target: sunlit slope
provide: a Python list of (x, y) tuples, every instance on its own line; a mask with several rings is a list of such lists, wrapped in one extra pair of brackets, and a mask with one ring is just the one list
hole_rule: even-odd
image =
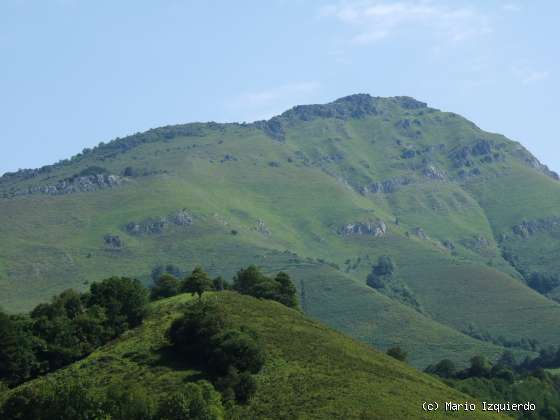
[[(468, 397), (448, 387), (441, 382), (385, 355), (364, 344), (349, 338), (307, 318), (302, 314), (274, 302), (260, 300), (227, 292), (206, 296), (223, 307), (230, 322), (237, 326), (245, 325), (257, 332), (265, 347), (267, 355), (264, 369), (256, 376), (258, 390), (250, 403), (234, 413), (241, 418), (317, 418), (418, 419), (423, 415), (422, 406), (423, 401), (443, 401), (464, 402)], [(154, 303), (152, 313), (142, 326), (67, 368), (52, 375), (60, 380), (78, 374), (90, 378), (96, 387), (102, 389), (108, 383), (121, 383), (123, 387), (134, 384), (148, 387), (152, 396), (161, 397), (179, 388), (186, 382), (204, 379), (206, 374), (180, 361), (168, 349), (164, 335), (172, 320), (180, 314), (180, 305), (189, 299), (186, 294)], [(499, 418), (483, 412), (461, 412), (459, 418)], [(445, 411), (431, 413), (429, 418), (447, 418)], [(38, 386), (40, 379), (22, 386)]]
[[(526, 287), (519, 271), (519, 265), (554, 273), (559, 237), (552, 231), (539, 231), (521, 240), (511, 233), (505, 241), (502, 234), (523, 221), (554, 218), (560, 189), (557, 177), (514, 141), (483, 131), (456, 114), (440, 112), (410, 98), (373, 98), (367, 95), (354, 95), (329, 104), (298, 107), (268, 121), (251, 124), (191, 124), (159, 128), (105, 144), (59, 164), (37, 170), (23, 171), (0, 178), (0, 293), (0, 306), (12, 311), (23, 311), (69, 287), (86, 289), (86, 283), (111, 275), (131, 275), (149, 282), (148, 275), (156, 265), (174, 264), (186, 271), (201, 263), (213, 275), (232, 276), (239, 267), (254, 263), (273, 271), (278, 253), (295, 254), (297, 270), (293, 275), (308, 313), (337, 328), (384, 348), (398, 342), (410, 347), (426, 338), (412, 359), (419, 365), (444, 355), (458, 360), (472, 350), (494, 356), (502, 348), (466, 337), (463, 333), (483, 333), (489, 341), (531, 339), (543, 344), (554, 344), (560, 332), (560, 305)], [(387, 289), (372, 290), (364, 283), (374, 264), (383, 255), (390, 256), (396, 266), (391, 283), (408, 294), (406, 298)], [(521, 263), (514, 266), (502, 256), (509, 249)], [(430, 333), (441, 351), (428, 348)], [(327, 284), (336, 284), (337, 295), (328, 295)], [(382, 316), (384, 304), (391, 316)], [(424, 331), (422, 338), (412, 331)]]

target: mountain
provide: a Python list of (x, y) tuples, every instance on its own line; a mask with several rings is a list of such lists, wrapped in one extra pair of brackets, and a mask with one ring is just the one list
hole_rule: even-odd
[(447, 357), (463, 365), (476, 352), (494, 358), (508, 347), (523, 355), (556, 342), (560, 331), (560, 281), (557, 276), (560, 223), (560, 184), (557, 176), (519, 144), (499, 135), (486, 132), (457, 114), (439, 111), (409, 97), (379, 98), (359, 93), (327, 104), (298, 106), (272, 119), (248, 124), (195, 123), (158, 128), (109, 142), (54, 165), (3, 175), (0, 182), (0, 306), (9, 311), (23, 311), (68, 287), (84, 290), (90, 282), (114, 275), (134, 276), (149, 284), (151, 272), (159, 266), (172, 265), (175, 270), (187, 271), (199, 263), (213, 275), (233, 275), (236, 269), (255, 263), (268, 272), (287, 271), (295, 280), (304, 312), (332, 327), (382, 349), (398, 345), (409, 351), (411, 362), (420, 368)]
[[(221, 292), (205, 298), (217, 302), (233, 325), (249, 327), (258, 334), (267, 352), (265, 367), (256, 377), (257, 391), (247, 405), (228, 407), (228, 418), (314, 418), (417, 419), (421, 415), (423, 401), (452, 402), (474, 401), (470, 397), (450, 388), (435, 378), (417, 371), (409, 366), (311, 320), (299, 312), (272, 301), (260, 300), (230, 292)], [(119, 389), (131, 390), (141, 386), (148, 390), (151, 398), (160, 399), (192, 382), (207, 378), (205, 372), (177, 360), (169, 350), (164, 332), (181, 313), (180, 308), (190, 297), (184, 294), (152, 304), (151, 314), (142, 325), (83, 359), (56, 373), (27, 383), (6, 393), (4, 397), (29, 389), (41, 390), (46, 381), (68, 382), (77, 377), (88, 377), (93, 391), (105, 392), (109, 384), (118, 385)], [(461, 418), (501, 418), (491, 413), (478, 411), (461, 413)], [(437, 419), (447, 417), (442, 409), (430, 415)]]

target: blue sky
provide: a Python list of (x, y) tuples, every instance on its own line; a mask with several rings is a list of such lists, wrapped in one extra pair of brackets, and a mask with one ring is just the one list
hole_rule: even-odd
[(274, 0), (263, 1), (97, 0), (1, 0), (0, 11), (0, 173), (52, 163), (104, 141), (161, 125), (197, 121), (249, 121), (266, 118), (297, 104), (326, 102), (353, 93), (363, 92), (378, 96), (410, 95), (437, 108), (460, 113), (484, 129), (504, 134), (521, 142), (550, 167), (560, 172), (560, 157), (556, 126), (560, 116), (559, 1), (462, 1), (362, 0), (332, 1)]

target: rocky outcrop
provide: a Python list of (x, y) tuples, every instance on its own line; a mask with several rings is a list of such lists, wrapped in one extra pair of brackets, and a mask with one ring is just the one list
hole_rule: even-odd
[(424, 176), (430, 179), (435, 180), (445, 180), (447, 177), (447, 173), (443, 170), (433, 165), (427, 165), (423, 170), (422, 172)]
[(531, 167), (539, 171), (556, 180), (560, 180), (560, 176), (555, 172), (549, 169), (547, 165), (542, 164), (538, 159), (533, 156), (529, 154), (529, 156), (526, 156), (524, 160)]
[(262, 235), (267, 237), (271, 236), (271, 232), (268, 228), (263, 220), (259, 219), (258, 218), (256, 225), (255, 230)]
[(82, 176), (63, 180), (53, 185), (31, 186), (24, 190), (17, 190), (3, 195), (6, 196), (17, 196), (43, 194), (53, 196), (84, 192), (91, 192), (111, 188), (119, 187), (125, 182), (125, 178), (116, 175), (108, 174), (96, 174), (98, 175)]
[(455, 246), (453, 242), (449, 240), (444, 240), (440, 242), (445, 248), (451, 251), (455, 250)]
[(471, 146), (465, 145), (451, 152), (449, 156), (456, 168), (471, 167), (475, 165), (475, 160), (481, 163), (490, 163), (504, 160), (504, 156), (498, 151), (503, 147), (500, 144), (496, 145), (491, 141), (484, 139), (479, 139)]
[(238, 158), (232, 155), (228, 154), (226, 154), (220, 161), (220, 163), (236, 161), (238, 161)]
[(474, 156), (478, 156), (485, 155), (492, 153), (493, 148), (491, 143), (487, 140), (482, 139), (477, 141), (475, 145), (471, 147), (471, 152)]
[(127, 233), (133, 235), (145, 235), (162, 234), (169, 226), (179, 226), (183, 227), (193, 225), (193, 216), (185, 209), (184, 209), (163, 217), (157, 218), (149, 218), (139, 222), (130, 222), (123, 228)]
[(410, 110), (414, 110), (418, 109), (427, 108), (427, 103), (422, 102), (415, 99), (411, 97), (405, 96), (398, 96), (393, 99), (397, 102), (397, 104), (400, 106), (404, 109)]
[(549, 232), (556, 229), (560, 227), (560, 217), (555, 216), (544, 219), (530, 220), (526, 220), (519, 224), (512, 227), (512, 231), (514, 234), (523, 238), (527, 238), (537, 233), (544, 232)]
[(107, 247), (111, 249), (120, 249), (124, 246), (124, 242), (122, 240), (118, 235), (106, 234), (104, 237), (104, 242)]
[(491, 244), (489, 240), (483, 236), (479, 235), (478, 235), (471, 238), (463, 239), (460, 242), (463, 246), (474, 251), (479, 251), (483, 249), (487, 248), (491, 246)]
[(423, 240), (427, 240), (428, 238), (428, 237), (424, 230), (420, 227), (416, 227), (411, 230), (411, 232), (412, 234), (417, 237)]
[(407, 177), (396, 177), (384, 181), (376, 182), (363, 186), (358, 189), (361, 194), (376, 193), (392, 193), (401, 187), (412, 183), (412, 179)]
[(386, 235), (387, 231), (387, 226), (384, 221), (379, 219), (374, 221), (370, 220), (363, 222), (356, 222), (347, 224), (342, 227), (338, 230), (338, 233), (345, 236), (351, 236), (370, 235), (376, 237), (381, 237)]

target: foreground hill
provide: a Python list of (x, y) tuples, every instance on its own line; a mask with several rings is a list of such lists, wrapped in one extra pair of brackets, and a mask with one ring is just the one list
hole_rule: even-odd
[[(52, 166), (3, 175), (0, 182), (0, 306), (11, 311), (22, 311), (69, 287), (85, 289), (89, 282), (115, 274), (138, 277), (149, 283), (149, 274), (156, 266), (171, 264), (185, 271), (200, 263), (213, 275), (232, 275), (236, 268), (256, 263), (266, 271), (285, 270), (295, 278), (304, 310), (325, 323), (383, 349), (397, 344), (411, 351), (413, 363), (422, 367), (446, 357), (463, 364), (475, 352), (495, 357), (507, 346), (521, 353), (556, 343), (560, 333), (557, 267), (560, 191), (558, 176), (536, 160), (521, 144), (482, 130), (456, 114), (441, 112), (409, 97), (375, 98), (368, 95), (353, 95), (325, 105), (298, 106), (273, 119), (250, 124), (199, 123), (165, 127), (110, 142)], [(381, 277), (371, 276), (381, 256), (390, 258), (393, 269)]]
[[(264, 369), (257, 376), (257, 393), (246, 406), (230, 408), (229, 414), (241, 418), (370, 418), (389, 419), (422, 418), (422, 401), (450, 401), (463, 402), (469, 398), (437, 380), (362, 344), (309, 319), (299, 312), (270, 301), (261, 300), (231, 292), (209, 294), (205, 299), (213, 300), (223, 308), (233, 325), (250, 327), (257, 332), (266, 349), (267, 356)], [(186, 366), (174, 357), (165, 338), (165, 331), (180, 312), (181, 305), (192, 298), (185, 294), (153, 303), (151, 313), (142, 326), (130, 331), (120, 338), (96, 351), (88, 357), (56, 373), (23, 385), (5, 395), (20, 391), (24, 387), (41, 387), (42, 381), (55, 379), (60, 382), (76, 376), (89, 377), (94, 387), (100, 391), (113, 383), (126, 390), (139, 384), (147, 389), (152, 397), (163, 396), (182, 387), (188, 382), (205, 379), (205, 373), (192, 366)], [(468, 413), (462, 412), (460, 418), (495, 418), (482, 412)], [(429, 418), (444, 418), (443, 412), (435, 412)]]

